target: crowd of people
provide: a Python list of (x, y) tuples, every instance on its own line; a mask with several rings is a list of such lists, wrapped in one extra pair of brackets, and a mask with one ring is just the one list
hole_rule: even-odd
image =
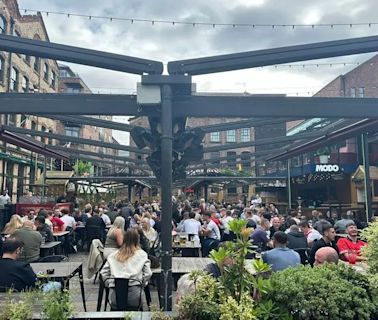
[[(54, 233), (67, 231), (69, 236), (61, 239), (66, 253), (75, 252), (78, 246), (87, 251), (93, 240), (97, 239), (104, 245), (103, 255), (106, 262), (101, 271), (102, 278), (123, 278), (134, 279), (128, 284), (131, 288), (129, 292), (134, 299), (130, 303), (139, 305), (136, 298), (151, 276), (151, 260), (158, 250), (161, 230), (161, 207), (157, 201), (132, 203), (125, 201), (107, 203), (103, 201), (96, 205), (87, 204), (81, 209), (77, 208), (71, 211), (57, 208), (52, 211), (41, 210), (37, 212), (30, 210), (24, 217), (14, 214), (3, 230), (5, 240), (1, 248), (3, 257), (0, 261), (1, 272), (0, 279), (0, 287), (13, 287), (19, 290), (34, 286), (37, 278), (28, 264), (40, 260), (40, 247), (42, 243), (54, 240)], [(353, 212), (348, 211), (339, 218), (334, 212), (324, 216), (315, 209), (310, 217), (306, 217), (296, 210), (291, 210), (283, 215), (274, 204), (264, 205), (255, 199), (247, 206), (241, 201), (235, 203), (195, 201), (178, 201), (172, 198), (172, 233), (186, 233), (201, 242), (202, 256), (207, 257), (212, 249), (216, 249), (225, 242), (234, 240), (235, 236), (228, 226), (233, 219), (243, 219), (251, 231), (250, 238), (255, 252), (276, 271), (301, 264), (309, 264), (313, 266), (324, 263), (337, 263), (341, 260), (352, 264), (365, 259), (361, 254), (361, 248), (367, 244), (358, 238), (359, 221), (355, 219)], [(220, 276), (220, 269), (209, 267), (208, 271), (215, 276)], [(114, 284), (111, 280), (108, 287), (113, 288)], [(111, 299), (115, 303), (113, 291)]]

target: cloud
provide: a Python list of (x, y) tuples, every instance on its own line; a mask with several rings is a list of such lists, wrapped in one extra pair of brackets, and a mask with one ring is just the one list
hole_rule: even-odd
[[(44, 18), (51, 41), (66, 44), (157, 60), (165, 62), (182, 59), (308, 43), (372, 35), (377, 34), (378, 26), (364, 27), (298, 27), (266, 27), (262, 28), (222, 26), (211, 27), (198, 25), (194, 27), (190, 25), (155, 24), (139, 22), (115, 21), (51, 15)], [(180, 1), (168, 0), (153, 1), (123, 0), (80, 0), (53, 1), (43, 0), (19, 0), (19, 7), (54, 11), (73, 12), (94, 15), (130, 18), (196, 22), (270, 24), (341, 23), (375, 22), (378, 3), (374, 1), (344, 0), (337, 1), (321, 0), (314, 2), (299, 0), (278, 1), (274, 0), (234, 1), (218, 0), (184, 0)], [(201, 90), (210, 90), (247, 91), (256, 92), (259, 88), (266, 93), (287, 93), (310, 92), (320, 88), (339, 74), (347, 73), (352, 66), (313, 68), (261, 68), (195, 77)], [(139, 77), (131, 75), (84, 66), (72, 66), (95, 92), (130, 93), (134, 91)], [(372, 55), (363, 55), (320, 60), (319, 63), (351, 62), (362, 61)]]

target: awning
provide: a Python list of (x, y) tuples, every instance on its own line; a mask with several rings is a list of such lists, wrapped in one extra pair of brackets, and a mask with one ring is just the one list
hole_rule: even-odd
[(49, 148), (43, 143), (25, 135), (21, 134), (13, 133), (7, 130), (0, 126), (0, 140), (4, 141), (11, 144), (36, 153), (49, 157), (60, 159), (69, 160), (69, 155), (64, 152), (53, 150)]
[(377, 131), (378, 125), (378, 120), (364, 119), (353, 124), (324, 135), (311, 141), (292, 148), (282, 153), (273, 156), (267, 159), (267, 161), (277, 161), (289, 159), (307, 152), (316, 150), (322, 147), (327, 146), (333, 143), (339, 142), (362, 133), (366, 133), (370, 131)]

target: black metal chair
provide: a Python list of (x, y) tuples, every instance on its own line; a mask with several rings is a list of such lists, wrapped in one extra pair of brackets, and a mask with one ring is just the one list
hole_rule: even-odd
[(55, 263), (59, 262), (68, 261), (68, 257), (64, 255), (48, 255), (50, 256), (46, 256), (40, 259), (39, 262), (45, 263), (49, 262), (51, 263)]
[[(136, 286), (139, 288), (139, 300), (138, 306), (129, 306), (129, 279), (123, 278), (109, 278), (104, 280), (100, 276), (100, 282), (103, 282), (102, 285), (105, 290), (105, 312), (108, 304), (110, 305), (112, 311), (143, 311), (142, 304), (142, 300), (143, 282), (133, 279), (133, 281), (137, 281), (140, 285)], [(114, 288), (115, 295), (116, 305), (115, 307), (109, 299), (110, 288), (108, 286), (110, 281), (114, 281)]]
[(296, 248), (292, 250), (296, 251), (300, 256), (301, 262), (301, 264), (306, 265), (308, 264), (308, 260), (310, 249), (308, 248)]

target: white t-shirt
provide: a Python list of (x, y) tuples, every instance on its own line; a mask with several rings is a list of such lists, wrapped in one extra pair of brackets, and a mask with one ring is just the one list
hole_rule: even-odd
[(76, 225), (76, 222), (74, 218), (73, 217), (66, 214), (67, 215), (64, 215), (60, 218), (64, 223), (67, 227), (72, 227), (70, 228), (74, 229)]
[(214, 221), (210, 220), (207, 224), (206, 229), (211, 231), (210, 235), (208, 237), (213, 239), (220, 240), (221, 236), (220, 237), (220, 232), (218, 227)]
[(311, 229), (311, 230), (307, 235), (307, 241), (308, 243), (312, 243), (313, 241), (318, 240), (322, 238), (322, 236), (317, 230), (313, 229)]
[(111, 221), (108, 215), (104, 213), (101, 215), (101, 217), (103, 220), (105, 224), (106, 225), (110, 225), (111, 223)]
[(198, 235), (200, 230), (201, 226), (200, 222), (194, 219), (188, 219), (184, 221), (182, 227), (182, 231), (188, 234), (191, 234)]
[(234, 219), (230, 216), (225, 216), (225, 217), (221, 219), (221, 222), (224, 227), (224, 232), (225, 234), (229, 234), (230, 232), (228, 223)]

